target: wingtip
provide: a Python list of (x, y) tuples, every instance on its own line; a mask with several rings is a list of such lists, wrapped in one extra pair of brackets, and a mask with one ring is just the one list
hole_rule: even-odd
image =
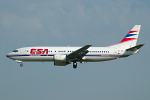
[(89, 47), (93, 45), (84, 45)]

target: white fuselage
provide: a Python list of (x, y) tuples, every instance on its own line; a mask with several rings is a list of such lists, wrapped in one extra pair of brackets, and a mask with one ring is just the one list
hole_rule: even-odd
[[(54, 55), (67, 55), (75, 51), (80, 48), (82, 47), (24, 47), (26, 48), (21, 48), (17, 49), (17, 53), (16, 51), (14, 52), (9, 53), (7, 56), (8, 57), (11, 59), (21, 61), (54, 61)], [(132, 52), (126, 52), (126, 51), (122, 49), (118, 49), (110, 47), (91, 47), (87, 50), (90, 51), (84, 56), (80, 62), (92, 62), (105, 61), (119, 58), (128, 56), (134, 53)]]

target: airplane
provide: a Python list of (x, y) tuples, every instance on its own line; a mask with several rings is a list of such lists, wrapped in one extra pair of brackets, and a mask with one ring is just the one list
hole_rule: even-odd
[(77, 68), (77, 62), (83, 63), (86, 62), (96, 62), (112, 60), (122, 58), (127, 57), (134, 54), (138, 53), (139, 49), (145, 44), (142, 44), (136, 45), (138, 37), (140, 31), (141, 25), (135, 25), (123, 39), (119, 43), (112, 45), (104, 47), (90, 47), (93, 45), (86, 45), (82, 47), (51, 47), (47, 46), (43, 47), (39, 46), (40, 47), (25, 47), (14, 50), (10, 53), (5, 56), (19, 63), (20, 63), (20, 67), (24, 66), (22, 62), (27, 61), (33, 61), (46, 62), (46, 61), (50, 62), (54, 62), (54, 65), (57, 66), (65, 66), (69, 64), (73, 63), (73, 68)]

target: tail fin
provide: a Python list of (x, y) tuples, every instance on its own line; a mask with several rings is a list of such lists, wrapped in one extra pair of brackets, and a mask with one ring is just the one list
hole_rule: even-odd
[(114, 45), (108, 46), (111, 47), (121, 47), (126, 49), (129, 48), (136, 46), (137, 41), (138, 37), (140, 31), (141, 25), (136, 25), (130, 30), (132, 31), (128, 31), (130, 32), (124, 37), (120, 43)]

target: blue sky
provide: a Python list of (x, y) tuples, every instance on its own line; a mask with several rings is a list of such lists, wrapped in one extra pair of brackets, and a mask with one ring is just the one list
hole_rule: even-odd
[[(91, 100), (91, 99), (98, 100), (142, 100), (140, 99), (149, 100), (150, 98), (150, 69), (149, 54), (150, 48), (149, 44), (150, 42), (149, 38), (150, 14), (149, 0), (43, 0), (0, 0), (0, 44), (1, 48), (0, 57), (0, 99), (3, 100), (46, 100), (50, 99), (55, 100)], [(71, 65), (63, 67), (54, 66), (52, 62), (24, 62), (23, 68), (20, 68), (18, 63), (12, 60), (8, 59), (5, 55), (13, 50), (21, 47), (32, 46), (82, 46), (88, 44), (95, 46), (106, 46), (120, 42), (121, 40), (130, 30), (136, 24), (142, 25), (139, 37), (138, 44), (142, 43), (146, 44), (140, 51), (138, 54), (122, 59), (104, 62), (78, 64), (78, 68), (74, 70)]]

